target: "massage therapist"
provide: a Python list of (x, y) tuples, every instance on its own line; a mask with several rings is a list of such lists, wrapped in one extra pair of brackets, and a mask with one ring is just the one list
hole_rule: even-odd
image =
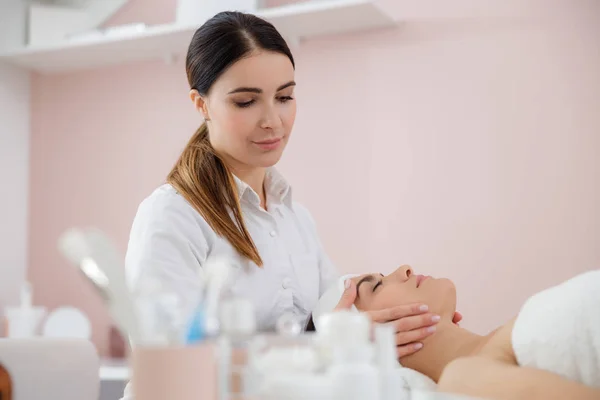
[[(126, 260), (128, 282), (134, 294), (147, 283), (158, 280), (178, 294), (191, 310), (204, 283), (203, 267), (208, 255), (224, 256), (242, 267), (231, 290), (253, 302), (259, 330), (273, 330), (279, 317), (291, 313), (306, 322), (320, 295), (339, 277), (321, 245), (314, 222), (306, 208), (294, 201), (291, 186), (274, 167), (280, 159), (291, 135), (296, 113), (294, 59), (284, 39), (271, 24), (253, 15), (225, 11), (216, 15), (197, 30), (189, 46), (186, 63), (190, 99), (204, 121), (189, 141), (167, 178), (167, 183), (159, 187), (141, 203), (132, 226)], [(397, 328), (398, 356), (411, 354), (420, 348), (420, 340), (432, 333), (427, 328), (436, 324), (436, 318), (420, 305), (408, 305), (372, 313), (371, 318), (377, 322), (393, 321)], [(349, 281), (350, 285), (338, 308), (347, 308), (354, 302), (356, 287)]]

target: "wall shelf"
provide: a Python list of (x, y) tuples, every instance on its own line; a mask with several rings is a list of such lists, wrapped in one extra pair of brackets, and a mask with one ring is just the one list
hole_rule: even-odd
[(107, 20), (126, 4), (128, 0), (49, 0), (28, 0), (33, 4), (38, 4), (50, 6), (54, 6), (72, 8), (87, 11), (90, 26), (99, 26)]
[[(191, 26), (183, 26), (176, 24), (166, 24), (147, 27), (140, 31), (119, 32), (44, 46), (33, 46), (0, 55), (0, 60), (20, 66), (32, 71), (46, 74), (61, 73), (113, 65), (119, 65), (137, 61), (167, 58), (184, 54), (195, 31), (199, 25)], [(394, 26), (396, 21), (372, 0), (314, 0), (305, 2), (260, 10), (255, 13), (274, 24), (292, 45), (304, 39), (331, 34), (340, 34)]]

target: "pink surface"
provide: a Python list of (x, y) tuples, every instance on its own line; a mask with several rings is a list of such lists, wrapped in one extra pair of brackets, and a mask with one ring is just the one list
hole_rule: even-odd
[[(483, 333), (512, 316), (528, 295), (577, 273), (600, 266), (600, 160), (596, 157), (600, 144), (600, 55), (597, 39), (600, 35), (600, 11), (596, 2), (577, 2), (578, 6), (563, 6), (559, 18), (467, 19), (410, 22), (395, 30), (313, 40), (296, 49), (299, 113), (292, 141), (280, 167), (294, 185), (295, 197), (309, 207), (317, 221), (327, 250), (342, 272), (390, 271), (399, 263), (410, 263), (418, 271), (454, 278), (459, 290), (459, 309), (465, 315), (464, 326)], [(115, 237), (124, 252), (131, 222), (139, 202), (163, 181), (179, 152), (200, 121), (188, 100), (183, 66), (154, 62), (60, 76), (38, 77), (33, 80), (30, 254), (30, 277), (37, 288), (36, 299), (50, 307), (75, 303), (94, 318), (94, 341), (105, 352), (109, 318), (100, 303), (72, 268), (57, 254), (55, 242), (61, 231), (73, 225), (97, 225)], [(401, 17), (403, 3), (380, 2)]]
[(178, 0), (129, 0), (122, 8), (105, 23), (105, 26), (114, 26), (135, 23), (143, 23), (150, 25), (170, 23), (175, 20), (175, 8)]
[(218, 381), (218, 375), (217, 345), (212, 343), (191, 346), (168, 348), (154, 347), (136, 347), (132, 355), (132, 369), (134, 373), (132, 377), (133, 393), (136, 398), (151, 400), (175, 399), (182, 400), (213, 399), (219, 398)]

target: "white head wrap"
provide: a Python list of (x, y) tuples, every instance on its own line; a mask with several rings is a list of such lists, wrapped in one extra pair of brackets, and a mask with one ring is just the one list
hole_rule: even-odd
[[(319, 300), (316, 306), (313, 310), (312, 315), (313, 321), (317, 330), (318, 330), (319, 318), (325, 314), (331, 313), (338, 304), (345, 290), (344, 282), (348, 279), (354, 278), (361, 275), (349, 274), (341, 277), (334, 282), (324, 293)], [(354, 305), (350, 306), (352, 311), (358, 311)]]

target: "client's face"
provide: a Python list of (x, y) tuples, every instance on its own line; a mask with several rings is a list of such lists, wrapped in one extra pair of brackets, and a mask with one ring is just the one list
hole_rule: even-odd
[(403, 266), (386, 276), (380, 274), (364, 275), (353, 279), (357, 285), (358, 294), (355, 304), (358, 309), (362, 311), (378, 310), (416, 302), (428, 305), (431, 312), (452, 318), (456, 308), (456, 295), (454, 283), (447, 279), (438, 279), (427, 276), (415, 274), (409, 266)]

